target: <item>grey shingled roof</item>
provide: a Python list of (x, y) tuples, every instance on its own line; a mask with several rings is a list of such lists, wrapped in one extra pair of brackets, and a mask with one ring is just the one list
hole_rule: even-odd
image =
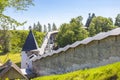
[(91, 41), (100, 40), (101, 40), (108, 37), (109, 36), (111, 36), (120, 35), (120, 28), (115, 28), (117, 29), (114, 29), (110, 31), (106, 32), (102, 32), (92, 37), (89, 37), (81, 41), (77, 41), (70, 45), (68, 45), (62, 48), (60, 48), (57, 50), (50, 53), (44, 54), (41, 56), (39, 56), (33, 59), (33, 61), (37, 61), (35, 60), (40, 59), (48, 56), (52, 56), (54, 54), (59, 54), (61, 52), (67, 51), (68, 49), (77, 47), (78, 46), (82, 44), (87, 44), (91, 42)]
[(34, 36), (32, 32), (32, 31), (31, 29), (27, 37), (23, 47), (22, 50), (23, 51), (28, 51), (38, 49), (38, 45)]
[[(1, 66), (0, 67), (0, 78), (1, 78), (12, 68), (14, 68), (24, 79), (28, 80), (28, 78), (24, 75), (22, 73), (20, 69), (17, 65), (13, 63), (12, 63), (9, 59), (6, 63)], [(15, 78), (17, 77), (15, 76), (14, 76)], [(9, 77), (8, 76), (8, 78), (9, 78)]]

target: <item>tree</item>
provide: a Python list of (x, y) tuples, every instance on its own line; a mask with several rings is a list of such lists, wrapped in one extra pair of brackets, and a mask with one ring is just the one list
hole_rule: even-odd
[(48, 32), (47, 31), (47, 28), (45, 24), (44, 26), (44, 33)]
[[(21, 23), (10, 17), (6, 15), (5, 16), (3, 12), (7, 9), (5, 8), (13, 8), (17, 10), (17, 11), (21, 10), (25, 10), (30, 6), (28, 5), (33, 5), (32, 0), (0, 0), (0, 35), (1, 33), (0, 38), (0, 45), (2, 45), (2, 49), (4, 53), (5, 52), (9, 51), (9, 49), (7, 49), (10, 43), (9, 42), (10, 33), (7, 31), (11, 28), (14, 28), (18, 26), (20, 26), (26, 23), (26, 22)], [(9, 37), (8, 35), (9, 33)]]
[(91, 23), (90, 27), (88, 28), (89, 34), (89, 36), (94, 36), (96, 33), (96, 31), (94, 23)]
[(39, 22), (38, 20), (37, 26), (38, 30), (36, 31), (42, 32), (42, 26)]
[[(27, 10), (27, 9), (30, 5), (33, 5), (33, 3), (32, 2), (33, 0), (0, 0), (0, 17), (1, 19), (0, 19), (0, 22), (4, 22), (4, 21), (7, 22), (9, 26), (9, 28), (13, 26), (23, 25), (24, 23), (20, 23), (16, 21), (16, 20), (6, 15), (4, 15), (4, 13), (3, 13), (6, 10), (6, 8), (14, 8), (15, 10), (20, 11), (20, 10)], [(25, 23), (26, 23), (26, 22)]]
[(94, 36), (96, 34), (100, 32), (106, 32), (113, 29), (114, 28), (116, 27), (114, 26), (112, 20), (111, 19), (99, 16), (98, 17), (94, 17), (91, 22), (89, 27), (88, 30), (90, 34), (90, 36)]
[(79, 17), (73, 18), (71, 19), (70, 23), (74, 23), (79, 26), (83, 26), (82, 20), (83, 20), (82, 16), (77, 16)]
[(108, 19), (112, 22), (113, 25), (113, 20), (110, 16)]
[[(66, 33), (69, 29), (68, 25), (69, 26), (70, 25), (65, 23), (60, 26), (60, 30), (57, 35), (57, 40), (56, 38), (57, 42), (57, 45), (61, 47), (63, 47), (68, 44), (70, 44), (68, 42), (66, 43), (67, 40), (64, 38), (68, 35), (65, 35)], [(71, 38), (70, 36), (69, 38)]]
[(52, 26), (52, 31), (58, 30), (57, 29), (57, 28), (54, 22)]
[(76, 41), (81, 40), (87, 37), (88, 37), (89, 33), (88, 34), (87, 29), (86, 31), (83, 27), (82, 21), (82, 17), (80, 16), (76, 18), (72, 18), (69, 24), (67, 24), (65, 23), (60, 26), (60, 29), (57, 36), (57, 42), (58, 46), (63, 47), (69, 44), (71, 44), (75, 42)]
[(0, 36), (1, 40), (0, 38), (0, 45), (2, 46), (1, 50), (5, 53), (10, 51), (10, 36), (11, 36), (10, 32), (9, 32), (6, 30), (0, 30), (0, 34), (1, 32)]
[[(11, 32), (11, 36), (9, 41), (10, 41), (9, 47), (10, 45), (10, 51), (15, 52), (20, 52), (21, 51), (23, 46), (25, 42), (25, 38), (26, 39), (29, 32), (28, 30), (12, 30), (8, 31)], [(36, 31), (33, 31), (34, 34), (37, 42), (39, 46), (41, 45), (43, 40), (44, 34), (44, 33)]]
[(15, 8), (17, 10), (25, 10), (30, 6), (28, 5), (33, 5), (32, 1), (34, 0), (0, 0), (0, 13), (1, 13), (7, 8), (12, 7), (10, 8)]
[(33, 30), (37, 31), (42, 32), (42, 26), (38, 20), (37, 26), (34, 22), (33, 26)]
[(48, 23), (48, 32), (52, 31), (51, 30), (51, 25), (52, 24)]
[(36, 30), (36, 24), (34, 22), (33, 26), (33, 30)]
[(119, 13), (115, 19), (115, 26), (116, 26), (120, 27), (120, 15)]

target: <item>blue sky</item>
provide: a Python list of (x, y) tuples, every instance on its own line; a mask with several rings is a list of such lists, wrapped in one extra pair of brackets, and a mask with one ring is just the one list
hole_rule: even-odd
[[(50, 23), (52, 24), (54, 22), (57, 26), (58, 27), (63, 23), (68, 23), (71, 19), (72, 18), (79, 16), (82, 16), (83, 18), (83, 23), (85, 23), (85, 22), (88, 17), (88, 13), (95, 13), (97, 17), (98, 16), (110, 17), (114, 19), (117, 15), (119, 12), (120, 14), (120, 0), (34, 0), (34, 2), (35, 6), (30, 6), (27, 11), (18, 11), (20, 12), (13, 10), (15, 9), (5, 9), (7, 10), (3, 13), (7, 15), (8, 15), (17, 20), (21, 22), (26, 21), (27, 21), (27, 24), (24, 25), (25, 28), (28, 29), (28, 26), (33, 25), (33, 23), (37, 23), (39, 21), (42, 25)], [(19, 29), (21, 29), (24, 27), (19, 27)]]

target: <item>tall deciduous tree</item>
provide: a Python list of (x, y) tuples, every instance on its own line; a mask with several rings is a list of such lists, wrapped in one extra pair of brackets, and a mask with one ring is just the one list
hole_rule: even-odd
[(54, 22), (52, 26), (52, 31), (58, 30), (57, 29), (57, 28)]
[(89, 26), (88, 30), (90, 34), (90, 36), (94, 36), (96, 34), (100, 32), (106, 32), (113, 29), (114, 28), (116, 27), (114, 26), (112, 21), (111, 20), (111, 19), (99, 16), (98, 17), (94, 17), (91, 22), (90, 24), (90, 28)]
[(11, 36), (10, 32), (9, 32), (6, 30), (0, 30), (0, 39), (1, 37), (0, 42), (0, 46), (2, 46), (1, 49), (4, 53), (9, 52), (11, 48), (10, 47), (10, 36)]
[(116, 26), (120, 27), (120, 14), (118, 14), (115, 20), (115, 26)]
[(51, 26), (50, 22), (49, 24), (48, 22), (48, 32), (52, 31)]
[(38, 21), (37, 25), (39, 33), (40, 32), (42, 32), (42, 26), (39, 21)]
[(82, 17), (80, 16), (76, 18), (72, 18), (69, 24), (66, 24), (66, 23), (60, 26), (60, 30), (57, 36), (57, 40), (58, 46), (63, 47), (69, 44), (71, 44), (76, 41), (81, 40), (87, 37), (88, 37), (89, 33), (88, 34), (87, 29), (86, 31), (83, 27), (82, 21)]
[(44, 33), (48, 32), (47, 31), (47, 28), (45, 24), (44, 26)]
[(20, 23), (14, 19), (6, 15), (5, 16), (3, 12), (8, 8), (13, 8), (19, 11), (20, 10), (25, 10), (30, 6), (28, 5), (33, 5), (32, 0), (0, 0), (0, 31), (1, 29), (0, 33), (1, 31), (0, 35), (1, 33), (0, 38), (0, 45), (2, 45), (2, 48), (3, 52), (6, 52), (10, 50), (6, 48), (10, 48), (8, 47), (9, 45), (9, 39), (10, 35), (9, 38), (7, 35), (9, 34), (8, 30), (11, 28), (22, 25), (27, 22)]
[(36, 25), (34, 22), (33, 26), (33, 30), (37, 31), (42, 32), (42, 26), (38, 20), (38, 23)]
[(33, 30), (36, 30), (36, 24), (34, 22), (33, 26)]
[(10, 8), (10, 7), (15, 9), (18, 10), (28, 10), (26, 9), (30, 6), (28, 5), (33, 5), (33, 0), (0, 0), (0, 13), (2, 13), (6, 8)]

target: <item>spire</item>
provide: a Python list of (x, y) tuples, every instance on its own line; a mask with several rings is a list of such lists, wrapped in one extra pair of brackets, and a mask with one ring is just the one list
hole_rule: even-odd
[(30, 29), (29, 33), (27, 37), (23, 47), (22, 50), (23, 51), (28, 51), (36, 49), (38, 49), (38, 45), (34, 36), (31, 29)]

